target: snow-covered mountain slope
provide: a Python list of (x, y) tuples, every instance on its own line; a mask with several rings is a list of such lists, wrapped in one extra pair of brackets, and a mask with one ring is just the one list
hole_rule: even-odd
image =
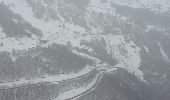
[[(93, 32), (93, 28), (92, 31), (90, 31), (94, 33), (89, 33), (92, 35), (87, 35), (89, 34), (85, 28), (78, 25), (67, 23), (61, 22), (61, 20), (50, 21), (44, 22), (46, 21), (42, 19), (38, 19), (34, 16), (33, 9), (33, 8), (28, 5), (30, 1), (26, 1), (22, 0), (21, 1), (15, 0), (6, 1), (2, 2), (6, 5), (9, 5), (13, 13), (21, 15), (23, 19), (30, 23), (33, 26), (41, 31), (43, 35), (41, 39), (50, 41), (46, 44), (50, 45), (54, 43), (65, 45), (69, 42), (70, 42), (73, 47), (73, 49), (75, 48), (82, 49), (86, 48), (90, 51), (95, 53), (95, 51), (91, 48), (85, 45), (81, 45), (82, 40), (90, 43), (97, 40), (97, 41), (101, 41), (102, 37), (106, 43), (106, 50), (108, 54), (112, 56), (112, 58), (116, 58), (117, 59), (119, 63), (123, 64), (130, 72), (134, 72), (137, 76), (142, 78), (141, 73), (137, 68), (141, 66), (140, 65), (139, 48), (132, 48), (132, 46), (136, 46), (131, 40), (128, 44), (128, 42), (126, 42), (123, 36), (124, 35), (103, 35), (97, 34), (98, 30), (97, 30)], [(15, 50), (23, 50), (31, 48), (38, 46), (38, 38), (34, 38), (30, 37), (32, 38), (27, 40), (23, 38), (18, 40), (13, 39), (10, 43), (10, 40), (2, 39), (4, 45), (1, 50), (6, 51), (6, 50), (10, 51), (14, 49)], [(120, 54), (120, 50), (119, 49), (125, 50), (127, 54), (124, 55)], [(90, 7), (97, 7), (90, 2)], [(38, 3), (40, 2), (32, 0), (32, 3)], [(99, 13), (108, 13), (104, 11), (102, 11)], [(63, 24), (64, 28), (58, 26)], [(92, 9), (94, 11), (98, 11), (98, 9)], [(42, 3), (41, 7), (42, 6), (44, 5), (43, 1), (41, 1)], [(58, 2), (56, 2), (56, 5), (53, 6), (56, 7), (56, 6)], [(14, 46), (9, 46), (9, 44), (13, 45)], [(74, 8), (75, 7), (71, 7), (71, 9)], [(29, 43), (25, 42), (27, 41), (31, 43)], [(109, 12), (112, 11), (111, 9)], [(23, 43), (22, 44), (22, 45), (19, 44)], [(58, 15), (57, 11), (56, 12)], [(7, 46), (6, 48), (4, 47)], [(139, 75), (136, 74), (138, 73)], [(90, 11), (91, 12), (91, 8)]]
[(111, 2), (117, 4), (126, 6), (136, 8), (142, 8), (147, 9), (155, 13), (160, 13), (169, 12), (170, 10), (170, 5), (169, 0), (110, 0)]
[[(47, 84), (45, 83), (53, 84), (59, 87), (59, 83), (65, 84), (65, 81), (74, 80), (69, 83), (76, 85), (69, 87), (70, 85), (66, 84), (66, 89), (62, 85), (60, 93), (57, 92), (46, 98), (53, 98), (58, 100), (77, 97), (77, 99), (89, 94), (98, 89), (98, 85), (105, 75), (111, 76), (120, 71), (121, 72), (127, 73), (129, 81), (121, 80), (122, 84), (126, 84), (136, 91), (137, 91), (135, 85), (139, 84), (143, 84), (147, 86), (155, 80), (158, 81), (162, 80), (162, 77), (167, 77), (168, 72), (165, 73), (165, 70), (168, 70), (170, 54), (168, 50), (170, 50), (167, 46), (170, 42), (169, 34), (170, 32), (170, 17), (169, 10), (170, 2), (167, 0), (0, 0), (0, 77), (0, 85), (1, 89), (8, 88), (16, 88), (15, 92), (21, 87), (37, 86), (37, 84)], [(86, 80), (91, 75), (91, 71), (97, 71), (98, 75), (83, 85), (76, 88), (76, 86), (81, 84), (73, 79), (82, 80)], [(159, 67), (160, 63), (166, 67), (160, 69)], [(152, 73), (152, 65), (157, 67)], [(87, 70), (86, 66), (90, 66), (91, 70)], [(82, 76), (87, 75), (85, 79), (82, 78)], [(129, 82), (134, 82), (131, 86)], [(23, 100), (22, 97), (17, 100)], [(123, 77), (121, 73), (120, 79)], [(75, 90), (76, 94), (72, 94)], [(8, 91), (3, 93), (8, 94)], [(0, 95), (0, 97), (5, 98), (5, 97)], [(64, 96), (69, 94), (69, 97)]]

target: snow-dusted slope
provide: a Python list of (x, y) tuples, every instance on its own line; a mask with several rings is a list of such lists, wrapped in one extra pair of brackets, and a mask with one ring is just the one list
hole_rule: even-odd
[[(0, 0), (1, 6), (5, 7), (10, 11), (9, 13), (14, 16), (11, 23), (19, 24), (23, 23), (27, 23), (32, 27), (38, 30), (42, 34), (39, 36), (31, 33), (32, 29), (25, 25), (24, 32), (30, 33), (30, 36), (16, 37), (8, 37), (6, 29), (11, 29), (11, 32), (18, 32), (10, 28), (10, 23), (3, 27), (3, 23), (0, 23), (0, 53), (9, 53), (9, 58), (11, 58), (13, 62), (12, 62), (11, 66), (15, 65), (17, 59), (13, 56), (14, 51), (20, 52), (24, 52), (28, 53), (28, 55), (17, 56), (20, 57), (29, 57), (29, 53), (32, 50), (37, 50), (35, 54), (39, 56), (31, 56), (31, 59), (35, 58), (39, 60), (40, 59), (35, 57), (48, 56), (45, 54), (41, 54), (41, 48), (48, 48), (55, 44), (63, 46), (67, 48), (69, 52), (81, 57), (89, 59), (94, 63), (91, 65), (86, 65), (91, 67), (84, 68), (80, 71), (50, 76), (46, 76), (42, 78), (35, 78), (28, 80), (24, 79), (20, 79), (17, 81), (0, 83), (0, 87), (5, 87), (9, 88), (17, 86), (18, 87), (22, 86), (26, 84), (52, 83), (63, 81), (76, 78), (80, 79), (80, 76), (87, 75), (93, 70), (97, 70), (100, 74), (90, 83), (88, 85), (76, 88), (71, 89), (62, 93), (57, 97), (53, 100), (62, 100), (77, 97), (82, 94), (89, 94), (85, 92), (88, 92), (92, 88), (99, 83), (99, 78), (105, 74), (112, 75), (117, 69), (125, 69), (129, 73), (133, 75), (141, 82), (147, 83), (143, 72), (140, 68), (142, 63), (142, 59), (143, 49), (149, 54), (152, 50), (149, 45), (141, 45), (138, 40), (135, 36), (137, 34), (147, 35), (154, 30), (161, 32), (168, 32), (168, 23), (166, 27), (162, 25), (158, 25), (153, 22), (147, 22), (148, 19), (143, 21), (142, 18), (137, 17), (135, 12), (134, 17), (125, 13), (119, 12), (118, 8), (114, 7), (114, 4), (118, 5), (122, 7), (127, 6), (133, 9), (140, 8), (149, 10), (157, 14), (161, 14), (169, 11), (170, 3), (168, 0), (92, 0), (86, 1), (83, 0), (80, 2), (76, 0), (71, 1), (67, 0), (56, 0), (49, 2), (45, 0)], [(157, 44), (164, 59), (169, 62), (169, 59), (167, 55), (164, 51), (162, 46), (157, 41)], [(58, 63), (54, 67), (60, 67), (61, 65), (61, 70), (65, 70), (62, 67), (68, 65), (59, 60), (54, 63)], [(45, 58), (45, 64), (46, 66), (42, 69), (46, 71), (48, 68), (47, 63), (52, 66), (51, 61), (49, 56), (49, 59)], [(64, 52), (63, 55), (59, 55), (63, 60), (68, 58), (63, 58)], [(69, 62), (76, 66), (76, 62)], [(3, 12), (1, 13), (8, 14), (7, 12)], [(149, 15), (150, 17), (155, 15)], [(46, 51), (47, 53), (52, 51)], [(55, 60), (58, 60), (57, 56)], [(41, 71), (39, 71), (39, 72), (41, 76)], [(160, 20), (164, 20), (164, 18)]]
[[(47, 43), (43, 45), (50, 45), (54, 43), (65, 45), (69, 42), (73, 45), (73, 49), (77, 48), (81, 49), (85, 47), (86, 48), (93, 53), (96, 52), (89, 47), (86, 47), (86, 45), (81, 45), (82, 40), (88, 42), (93, 42), (93, 40), (97, 40), (100, 41), (103, 37), (105, 42), (106, 40), (106, 50), (109, 55), (111, 55), (119, 61), (119, 63), (123, 64), (128, 71), (133, 73), (142, 79), (142, 75), (138, 67), (140, 67), (140, 58), (139, 56), (140, 48), (135, 45), (133, 41), (127, 42), (125, 40), (123, 36), (124, 35), (97, 35), (97, 31), (91, 34), (92, 35), (87, 35), (89, 34), (84, 27), (79, 26), (72, 23), (71, 24), (66, 22), (66, 23), (61, 20), (50, 21), (46, 22), (42, 19), (38, 19), (33, 16), (33, 14), (32, 10), (29, 6), (25, 0), (19, 0), (21, 1), (15, 0), (3, 0), (4, 4), (9, 6), (13, 13), (18, 14), (25, 20), (30, 23), (34, 27), (40, 29), (42, 33), (43, 34), (42, 39), (50, 41)], [(1, 40), (5, 46), (1, 47), (1, 51), (22, 50), (26, 50), (29, 48), (33, 48), (37, 46), (38, 46), (38, 38), (29, 38), (24, 39), (24, 38), (17, 40), (10, 38), (8, 39), (6, 38)], [(97, 8), (97, 9), (92, 9), (93, 11), (98, 12), (99, 8), (98, 10), (99, 5), (101, 7), (98, 1), (92, 0), (89, 6), (92, 7)], [(101, 9), (103, 10), (99, 11), (102, 13), (112, 13), (113, 15), (111, 16), (115, 16), (116, 14), (113, 14), (114, 11), (110, 6), (108, 10), (105, 6)], [(125, 50), (127, 54), (122, 55), (120, 50), (122, 49), (123, 49)], [(59, 27), (59, 25), (61, 25), (64, 24), (65, 28)], [(136, 46), (135, 49), (131, 46)], [(14, 46), (9, 46), (9, 45), (13, 45)], [(104, 8), (106, 8), (107, 9), (103, 9)], [(58, 6), (53, 6), (56, 7)], [(120, 17), (121, 18), (124, 16)]]
[(110, 0), (111, 2), (117, 4), (130, 7), (135, 8), (142, 8), (147, 9), (155, 13), (159, 13), (168, 12), (170, 11), (170, 4), (169, 0)]

